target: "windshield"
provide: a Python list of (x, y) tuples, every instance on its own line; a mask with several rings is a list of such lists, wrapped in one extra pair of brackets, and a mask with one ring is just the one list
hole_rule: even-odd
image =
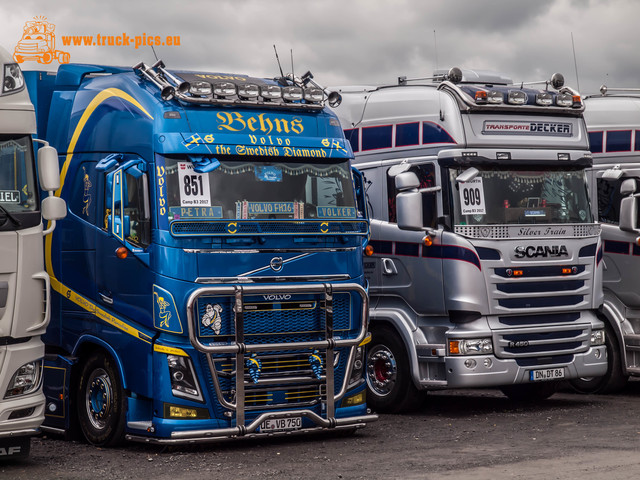
[(540, 171), (520, 169), (478, 168), (479, 174), (472, 180), (462, 183), (455, 180), (467, 168), (449, 169), (449, 175), (452, 192), (454, 223), (458, 225), (497, 224), (587, 223), (593, 222), (589, 205), (585, 172), (581, 169), (557, 169)]
[(215, 165), (219, 160), (219, 166), (207, 173), (197, 173), (190, 158), (166, 158), (166, 174), (169, 214), (169, 220), (250, 219), (301, 219), (356, 218), (356, 211), (353, 184), (348, 160), (320, 161), (316, 159), (301, 159), (295, 162), (283, 162), (281, 158), (269, 157), (249, 161), (244, 157), (219, 157), (211, 162)]
[(32, 149), (30, 136), (14, 136), (0, 135), (0, 206), (9, 213), (21, 213), (36, 210), (37, 204)]

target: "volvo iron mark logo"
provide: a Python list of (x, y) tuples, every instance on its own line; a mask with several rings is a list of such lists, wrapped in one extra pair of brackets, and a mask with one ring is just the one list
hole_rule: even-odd
[(544, 246), (540, 245), (538, 246), (516, 246), (514, 250), (515, 252), (515, 258), (536, 258), (541, 257), (545, 258), (552, 257), (567, 257), (569, 256), (567, 248), (565, 245), (556, 245), (550, 246), (546, 245)]
[(283, 261), (282, 257), (275, 257), (271, 259), (270, 263), (270, 267), (274, 272), (278, 272), (282, 270), (283, 266)]

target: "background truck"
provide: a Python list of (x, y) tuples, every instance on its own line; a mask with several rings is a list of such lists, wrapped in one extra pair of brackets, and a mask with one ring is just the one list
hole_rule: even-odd
[(22, 37), (18, 42), (14, 50), (14, 58), (16, 62), (21, 63), (26, 60), (35, 60), (39, 63), (50, 64), (53, 60), (57, 60), (61, 64), (67, 64), (70, 60), (70, 54), (67, 52), (56, 50), (55, 29), (55, 25), (42, 18), (37, 17), (32, 20), (25, 23)]
[(600, 226), (592, 218), (584, 170), (592, 165), (580, 97), (556, 74), (543, 90), (513, 83), (502, 75), (456, 69), (438, 73), (431, 83), (399, 79), (398, 85), (339, 88), (343, 101), (336, 111), (356, 155), (356, 166), (364, 174), (372, 220), (369, 256), (365, 258), (365, 273), (370, 282), (372, 341), (369, 345), (366, 363), (368, 402), (374, 410), (395, 412), (417, 407), (428, 389), (499, 386), (511, 399), (542, 399), (554, 393), (557, 380), (604, 375), (607, 365), (603, 324), (596, 311), (602, 303)]
[(151, 67), (140, 64), (131, 69), (94, 65), (62, 65), (55, 75), (35, 72), (27, 77), (29, 89), (36, 106), (40, 133), (59, 149), (63, 183), (58, 195), (67, 200), (69, 214), (46, 244), (46, 260), (53, 291), (52, 321), (46, 336), (46, 429), (68, 433), (75, 417), (86, 439), (95, 445), (113, 445), (123, 439), (170, 444), (208, 442), (232, 437), (283, 435), (326, 429), (357, 429), (378, 417), (367, 412), (362, 367), (368, 320), (368, 300), (361, 257), (369, 234), (361, 178), (349, 165), (353, 155), (336, 117), (325, 106), (326, 94), (307, 75), (302, 79), (262, 79), (238, 74), (167, 71), (161, 61)]
[[(2, 77), (0, 96), (0, 375), (0, 459), (28, 455), (30, 446), (30, 437), (38, 432), (44, 417), (45, 400), (42, 389), (42, 375), (44, 348), (40, 335), (44, 333), (49, 320), (49, 277), (44, 270), (43, 253), (43, 235), (51, 232), (56, 220), (61, 218), (66, 210), (62, 200), (51, 195), (40, 201), (31, 135), (36, 131), (35, 109), (29, 100), (21, 70), (6, 50), (0, 47), (0, 73)], [(46, 146), (38, 150), (40, 185), (44, 190), (53, 191), (59, 187), (57, 154), (53, 148)], [(42, 218), (54, 221), (47, 231), (43, 233)]]
[(594, 164), (589, 176), (591, 195), (594, 200), (594, 216), (602, 223), (604, 304), (602, 312), (606, 319), (607, 341), (609, 364), (606, 375), (596, 378), (581, 378), (571, 382), (575, 389), (587, 393), (606, 393), (622, 389), (630, 375), (635, 376), (640, 375), (640, 290), (638, 286), (638, 269), (640, 265), (640, 224), (638, 218), (638, 180), (640, 176), (640, 96), (637, 89), (621, 89), (602, 86), (600, 95), (593, 95), (585, 98), (585, 116)]

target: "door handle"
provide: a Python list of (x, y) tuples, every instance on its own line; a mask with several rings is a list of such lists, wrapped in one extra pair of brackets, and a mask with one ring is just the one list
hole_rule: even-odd
[(113, 303), (113, 299), (109, 296), (100, 292), (98, 294), (100, 298), (105, 304), (112, 305)]
[(395, 275), (398, 273), (395, 264), (392, 259), (388, 258), (383, 258), (382, 260), (383, 274), (386, 275)]

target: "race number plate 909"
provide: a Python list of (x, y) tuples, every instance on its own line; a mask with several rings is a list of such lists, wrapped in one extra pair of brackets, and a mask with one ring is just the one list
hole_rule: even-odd
[(261, 432), (266, 432), (285, 431), (296, 430), (301, 429), (302, 425), (301, 421), (301, 417), (290, 417), (286, 418), (282, 418), (270, 419), (266, 420), (261, 424), (260, 429)]
[(547, 381), (565, 378), (565, 368), (552, 368), (550, 369), (546, 369), (534, 370), (530, 371), (530, 381), (534, 382), (539, 381)]

